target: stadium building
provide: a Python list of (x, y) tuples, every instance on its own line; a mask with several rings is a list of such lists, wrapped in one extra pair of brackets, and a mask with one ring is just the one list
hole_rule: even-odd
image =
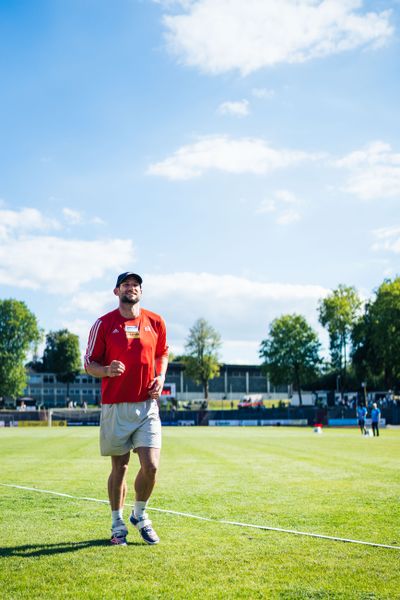
[[(24, 393), (28, 397), (34, 399), (37, 405), (48, 407), (66, 407), (70, 401), (76, 406), (87, 405), (99, 405), (101, 398), (101, 380), (84, 373), (78, 374), (73, 382), (69, 384), (69, 395), (67, 391), (67, 384), (58, 382), (55, 374), (38, 372), (30, 370), (28, 374), (28, 382)], [(287, 386), (273, 387), (263, 373), (260, 365), (244, 365), (222, 364), (219, 376), (209, 381), (209, 396), (215, 399), (226, 399), (230, 400), (239, 399), (244, 395), (261, 394), (266, 397), (281, 398), (287, 398), (288, 392)], [(164, 391), (164, 395), (180, 401), (186, 401), (198, 399), (203, 397), (202, 385), (198, 385), (186, 375), (183, 363), (171, 362), (168, 368)]]

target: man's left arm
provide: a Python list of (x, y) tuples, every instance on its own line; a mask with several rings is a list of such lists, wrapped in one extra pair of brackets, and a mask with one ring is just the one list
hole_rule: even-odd
[(168, 347), (166, 339), (166, 329), (164, 321), (161, 319), (158, 335), (158, 339), (155, 351), (155, 377), (153, 380), (149, 389), (149, 393), (150, 397), (158, 399), (163, 389), (168, 365)]
[(161, 391), (164, 384), (167, 370), (168, 366), (168, 353), (156, 358), (155, 362), (156, 372), (156, 380), (160, 380), (161, 386)]
[(167, 369), (168, 365), (168, 353), (162, 355), (155, 358), (155, 377), (153, 380), (149, 389), (149, 393), (151, 397), (157, 399), (161, 393), (163, 389)]

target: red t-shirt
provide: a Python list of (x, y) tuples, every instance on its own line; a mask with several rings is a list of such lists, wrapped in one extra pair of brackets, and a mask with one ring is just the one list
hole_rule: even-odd
[(134, 319), (127, 319), (120, 314), (119, 309), (108, 313), (97, 320), (90, 331), (85, 358), (85, 368), (93, 361), (103, 365), (109, 365), (112, 360), (118, 360), (125, 364), (125, 372), (118, 377), (102, 377), (102, 404), (109, 404), (127, 402), (140, 402), (148, 399), (148, 388), (155, 376), (155, 358), (169, 355), (166, 340), (166, 329), (164, 320), (158, 315), (145, 309), (140, 309), (140, 316)]

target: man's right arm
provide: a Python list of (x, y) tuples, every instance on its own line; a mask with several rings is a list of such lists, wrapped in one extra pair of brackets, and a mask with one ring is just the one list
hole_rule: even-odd
[(110, 377), (117, 377), (123, 374), (125, 370), (125, 364), (117, 360), (113, 360), (109, 365), (101, 365), (94, 361), (86, 364), (86, 369), (87, 373), (97, 378)]
[(84, 366), (87, 373), (97, 378), (112, 377), (120, 376), (125, 370), (125, 364), (117, 360), (113, 360), (110, 364), (106, 365), (102, 364), (106, 349), (106, 337), (104, 331), (102, 319), (98, 319), (91, 328), (84, 360)]

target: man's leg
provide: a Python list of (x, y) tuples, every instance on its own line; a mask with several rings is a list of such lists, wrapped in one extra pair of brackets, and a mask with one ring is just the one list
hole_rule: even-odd
[(112, 531), (111, 544), (125, 545), (126, 541), (127, 529), (123, 519), (123, 511), (127, 490), (126, 478), (130, 456), (130, 452), (121, 456), (111, 456), (112, 468), (108, 481), (108, 492), (112, 516)]
[(145, 510), (146, 506), (154, 487), (160, 458), (160, 448), (138, 447), (136, 450), (139, 457), (140, 464), (140, 468), (135, 481), (135, 507), (130, 518), (131, 523), (138, 529), (144, 541), (149, 544), (157, 544), (159, 540), (158, 536), (154, 530)]
[(108, 481), (108, 492), (111, 509), (113, 511), (123, 508), (126, 496), (127, 490), (126, 478), (130, 456), (130, 452), (121, 456), (111, 456), (112, 468)]
[(145, 502), (149, 499), (154, 487), (156, 480), (156, 476), (160, 459), (160, 448), (152, 448), (140, 447), (136, 449), (139, 457), (140, 464), (140, 468), (135, 481), (135, 494), (136, 501)]

